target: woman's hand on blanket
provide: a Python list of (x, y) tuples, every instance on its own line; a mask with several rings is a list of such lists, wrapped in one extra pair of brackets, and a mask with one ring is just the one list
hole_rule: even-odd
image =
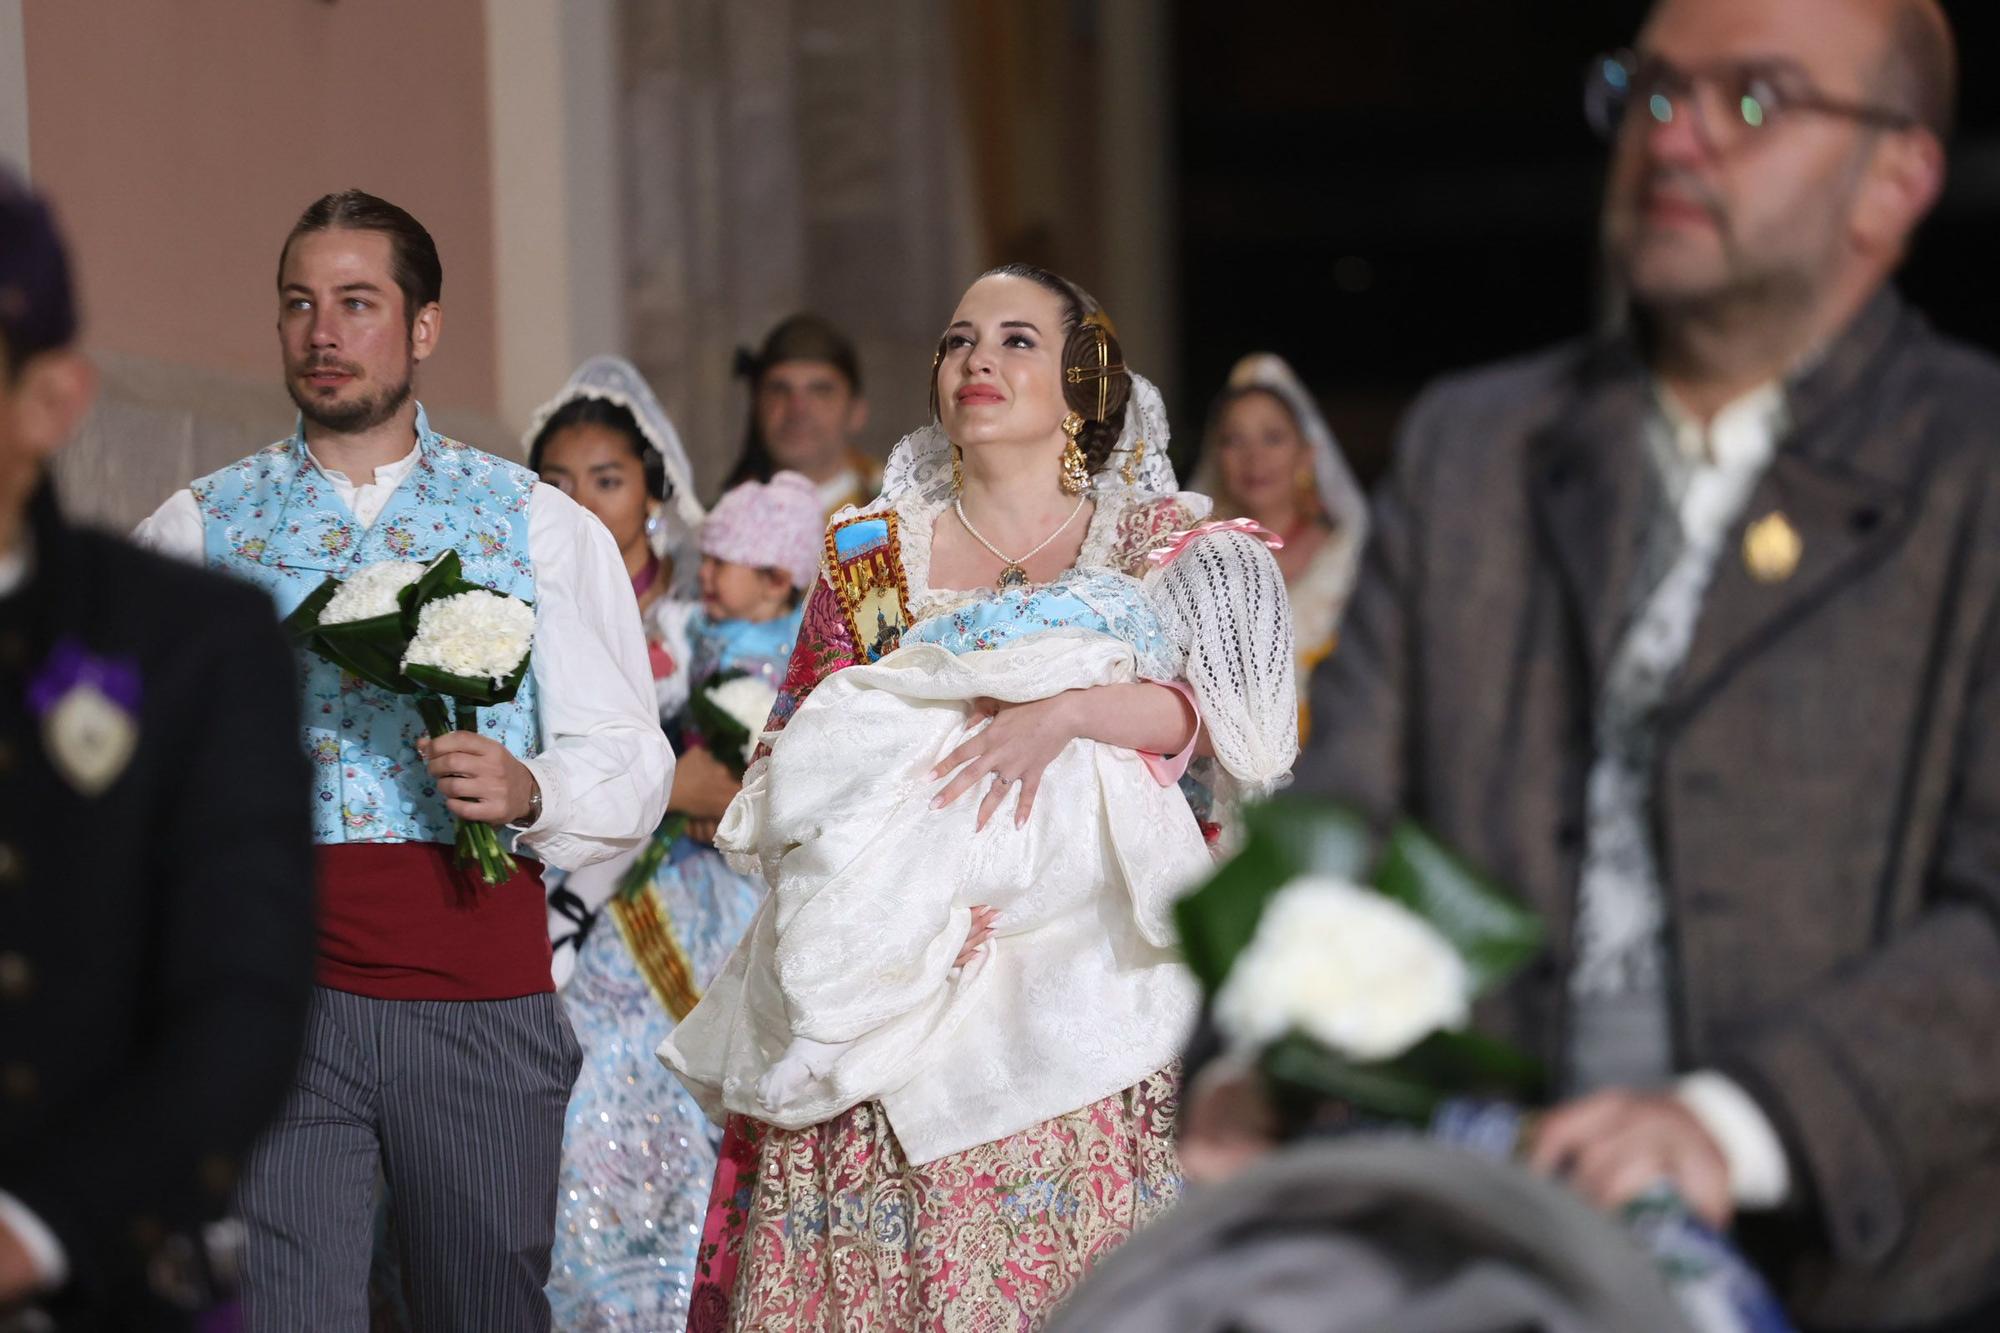
[(1027, 823), (1043, 773), (1064, 747), (1081, 733), (1074, 706), (1084, 691), (1068, 691), (1043, 700), (1014, 704), (987, 699), (974, 700), (974, 713), (991, 719), (934, 767), (929, 775), (934, 779), (958, 769), (956, 775), (933, 801), (933, 809), (950, 805), (985, 779), (991, 782), (978, 812), (977, 827), (983, 829), (1002, 802), (1010, 786), (1019, 785), (1013, 822), (1017, 828)]
[(997, 910), (989, 906), (980, 905), (973, 908), (971, 924), (966, 941), (954, 962), (954, 967), (963, 967), (982, 952), (984, 945), (994, 933), (993, 923), (997, 916)]

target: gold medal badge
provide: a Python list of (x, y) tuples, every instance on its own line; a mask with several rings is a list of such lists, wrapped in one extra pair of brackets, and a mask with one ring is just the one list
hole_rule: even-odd
[(1768, 584), (1783, 583), (1796, 572), (1803, 553), (1803, 542), (1797, 530), (1782, 512), (1774, 511), (1749, 526), (1743, 539), (1743, 555), (1746, 569), (1757, 582)]

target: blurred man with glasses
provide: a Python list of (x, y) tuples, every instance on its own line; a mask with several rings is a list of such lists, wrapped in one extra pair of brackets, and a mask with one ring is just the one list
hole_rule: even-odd
[(1550, 956), (1488, 1018), (1547, 1059), (1556, 1105), (1539, 1123), (1530, 1160), (1610, 1207), (1665, 1179), (1755, 1255), (1809, 1328), (2000, 1329), (2000, 656), (2000, 364), (1935, 334), (1890, 282), (1943, 183), (1955, 88), (1954, 39), (1932, 0), (1661, 0), (1631, 51), (1593, 62), (1586, 107), (1611, 146), (1602, 231), (1609, 278), (1625, 315), (1613, 332), (1435, 385), (1413, 409), (1378, 503), (1377, 534), (1337, 652), (1314, 681), (1315, 743), (1298, 768), (1302, 788), (1422, 822), (1528, 899), (1550, 923)]

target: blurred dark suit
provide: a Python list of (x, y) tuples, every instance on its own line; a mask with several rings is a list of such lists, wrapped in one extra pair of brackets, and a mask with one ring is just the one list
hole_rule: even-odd
[[(300, 1041), (313, 959), (307, 768), (299, 749), (294, 661), (261, 593), (61, 523), (47, 486), (33, 502), (33, 566), (26, 584), (0, 602), (0, 1189), (14, 1195), (54, 1233), (65, 1252), (72, 1280), (43, 1306), (63, 1330), (185, 1328), (188, 1316), (158, 1290), (206, 1277), (178, 1240), (223, 1213), (237, 1161), (285, 1094)], [(136, 750), (101, 795), (85, 796), (54, 767), (28, 693), (61, 641), (137, 666), (141, 687)]]
[[(1994, 1301), (2000, 1284), (2000, 628), (2000, 364), (1940, 338), (1892, 294), (1883, 294), (1788, 392), (1792, 426), (1727, 541), (1659, 731), (1653, 822), (1667, 902), (1677, 1067), (1719, 1069), (1752, 1093), (1787, 1143), (1797, 1206), (1746, 1220), (1741, 1233), (1809, 1323), (1858, 1328), (1912, 1328)], [(1560, 1068), (1594, 706), (1626, 612), (1645, 517), (1660, 501), (1641, 438), (1655, 399), (1636, 345), (1622, 339), (1578, 344), (1439, 383), (1414, 406), (1377, 506), (1376, 535), (1336, 653), (1313, 680), (1314, 743), (1298, 768), (1301, 789), (1413, 817), (1527, 898), (1551, 925), (1551, 955), (1483, 1017)], [(1804, 542), (1797, 569), (1777, 583), (1754, 580), (1741, 553), (1746, 523), (1781, 512)]]

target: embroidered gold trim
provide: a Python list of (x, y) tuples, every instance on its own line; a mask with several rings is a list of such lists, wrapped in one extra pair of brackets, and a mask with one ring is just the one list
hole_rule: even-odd
[[(893, 509), (880, 513), (859, 515), (829, 527), (824, 540), (827, 569), (836, 598), (853, 634), (855, 646), (865, 661), (873, 662), (896, 646), (909, 622), (907, 581), (900, 546), (899, 517)], [(878, 522), (884, 524), (886, 536), (882, 546), (845, 558), (838, 555), (837, 534), (853, 525)], [(891, 622), (879, 595), (894, 588), (894, 618)], [(874, 627), (865, 626), (864, 620), (872, 610), (884, 623)]]
[(655, 888), (650, 883), (629, 897), (615, 894), (606, 905), (640, 971), (669, 1015), (678, 1023), (699, 1002), (700, 992), (694, 980), (692, 964), (669, 922)]

